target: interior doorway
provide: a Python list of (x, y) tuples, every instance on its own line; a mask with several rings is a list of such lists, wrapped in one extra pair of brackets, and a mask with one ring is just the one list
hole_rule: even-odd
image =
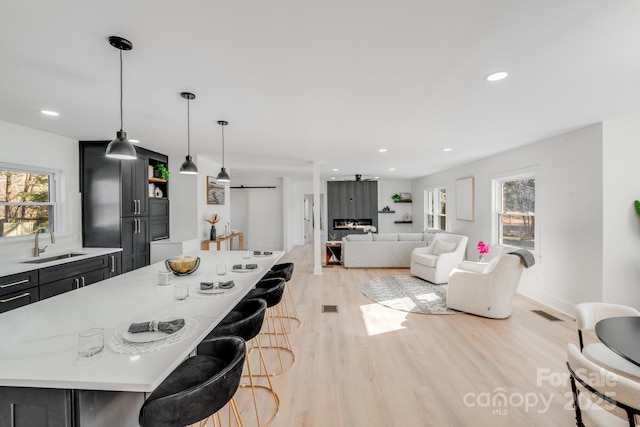
[[(314, 239), (314, 219), (313, 215), (314, 201), (314, 194), (305, 194), (304, 197), (303, 219), (304, 223), (304, 244), (313, 243)], [(325, 229), (324, 224), (324, 194), (320, 194), (320, 221), (321, 239)]]

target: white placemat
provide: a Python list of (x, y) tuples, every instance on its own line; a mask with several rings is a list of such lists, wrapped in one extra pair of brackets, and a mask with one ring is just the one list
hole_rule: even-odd
[(189, 318), (185, 318), (185, 325), (182, 329), (172, 334), (168, 334), (167, 338), (150, 342), (142, 343), (135, 343), (127, 341), (123, 337), (123, 333), (128, 330), (128, 325), (116, 331), (107, 341), (108, 346), (111, 351), (121, 354), (137, 354), (151, 352), (174, 345), (191, 336), (197, 328), (198, 324), (196, 320)]

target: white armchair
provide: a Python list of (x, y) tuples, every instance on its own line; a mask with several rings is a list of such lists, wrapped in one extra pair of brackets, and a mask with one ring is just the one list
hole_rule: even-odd
[(505, 254), (495, 258), (487, 264), (465, 262), (451, 272), (447, 292), (447, 306), (453, 309), (489, 318), (506, 318), (510, 316), (513, 299), (524, 267), (519, 256), (511, 254)]
[(465, 255), (468, 238), (467, 236), (444, 233), (439, 233), (435, 235), (432, 243), (428, 246), (414, 249), (411, 256), (410, 270), (411, 274), (433, 283), (438, 284), (446, 283), (449, 277), (450, 272), (463, 261)]

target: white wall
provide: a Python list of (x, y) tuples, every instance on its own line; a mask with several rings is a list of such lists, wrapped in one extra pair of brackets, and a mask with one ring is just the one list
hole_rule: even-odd
[[(602, 208), (603, 214), (603, 231), (602, 235), (603, 269), (602, 280), (603, 284), (602, 301), (630, 305), (640, 310), (640, 215), (635, 211), (634, 200), (640, 200), (640, 168), (638, 164), (640, 157), (640, 114), (606, 121), (603, 128), (604, 148), (602, 153), (604, 177), (603, 183), (604, 193)], [(593, 236), (592, 248), (598, 244), (597, 236)]]
[(391, 211), (395, 211), (395, 213), (378, 213), (378, 233), (384, 233), (413, 232), (413, 224), (397, 224), (393, 221), (402, 221), (403, 215), (408, 214), (413, 217), (413, 203), (394, 203), (390, 196), (397, 193), (411, 193), (411, 180), (382, 180), (378, 182), (378, 205), (377, 210), (381, 211), (385, 206), (389, 207)]
[[(202, 240), (208, 240), (210, 235), (211, 224), (204, 220), (205, 217), (211, 217), (212, 214), (217, 213), (220, 218), (219, 222), (215, 225), (217, 235), (222, 235), (225, 231), (225, 225), (230, 231), (231, 223), (231, 204), (230, 183), (225, 184), (225, 205), (207, 205), (207, 177), (216, 177), (220, 170), (221, 165), (206, 158), (201, 156), (197, 156), (196, 162), (198, 169), (197, 181), (195, 186), (189, 190), (191, 195), (195, 197), (196, 203), (194, 223), (191, 225), (196, 227), (197, 237)], [(175, 206), (176, 209), (180, 209), (180, 215), (184, 216), (184, 212), (185, 206)], [(229, 241), (225, 241), (221, 249), (227, 249)], [(226, 170), (232, 176), (232, 171)], [(173, 195), (172, 197), (172, 206), (173, 204)]]
[[(470, 236), (466, 257), (476, 260), (475, 246), (479, 240), (496, 244), (496, 239), (492, 234), (491, 180), (500, 176), (527, 171), (536, 171), (536, 235), (540, 244), (536, 255), (536, 266), (524, 272), (518, 292), (572, 315), (574, 304), (585, 301), (600, 301), (602, 292), (602, 260), (603, 206), (602, 145), (602, 124), (596, 124), (439, 173), (412, 181), (414, 229), (421, 230), (424, 226), (423, 210), (425, 189), (444, 185), (447, 192), (447, 219), (450, 231)], [(475, 178), (475, 221), (456, 220), (455, 180), (470, 176)]]
[[(80, 247), (82, 243), (81, 232), (81, 198), (79, 190), (79, 141), (5, 122), (0, 121), (0, 147), (1, 153), (0, 162), (59, 171), (62, 180), (61, 187), (62, 192), (59, 196), (58, 200), (60, 204), (58, 223), (58, 229), (55, 234), (56, 242), (53, 246), (49, 244), (48, 252), (59, 251)], [(0, 258), (5, 260), (29, 257), (33, 255), (34, 241), (34, 236), (3, 238), (0, 244)], [(48, 243), (49, 237), (45, 232), (41, 240), (41, 247)]]

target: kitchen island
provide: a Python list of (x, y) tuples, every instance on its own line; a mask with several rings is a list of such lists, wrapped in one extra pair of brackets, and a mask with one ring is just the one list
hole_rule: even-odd
[[(280, 257), (284, 252), (274, 252), (271, 256), (243, 259), (240, 251), (209, 252), (202, 251), (192, 254), (201, 257), (200, 268), (189, 276), (175, 277), (171, 285), (158, 285), (158, 272), (165, 269), (164, 263), (157, 263), (83, 288), (0, 314), (0, 427), (38, 425), (37, 420), (46, 420), (49, 426), (137, 426), (138, 411), (147, 394), (151, 392), (186, 358), (190, 356), (201, 341), (246, 294)], [(121, 340), (123, 333), (131, 323), (154, 320), (184, 318), (186, 325), (179, 338), (166, 345), (141, 344), (137, 352), (135, 344)], [(105, 348), (100, 354), (87, 358), (77, 356), (78, 332), (95, 327), (104, 328)], [(222, 294), (210, 295), (198, 293), (200, 282), (234, 280), (235, 288)], [(175, 283), (189, 283), (190, 295), (186, 300), (178, 301), (172, 296)], [(232, 265), (250, 263), (259, 265), (255, 272), (233, 272)], [(227, 264), (226, 276), (216, 276), (216, 266), (221, 263)]]

